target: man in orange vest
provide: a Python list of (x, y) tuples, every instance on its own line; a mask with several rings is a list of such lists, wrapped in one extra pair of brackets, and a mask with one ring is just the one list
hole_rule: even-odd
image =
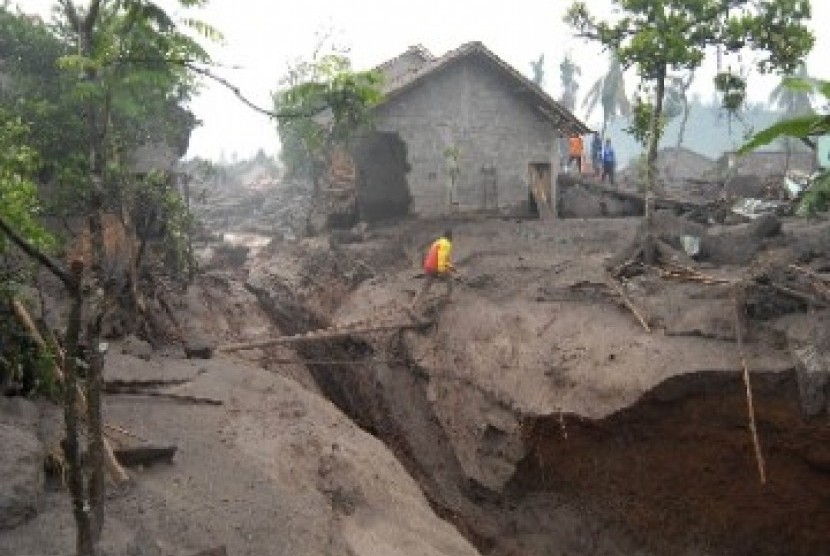
[(570, 168), (573, 162), (576, 162), (578, 172), (581, 174), (582, 170), (582, 159), (584, 151), (582, 137), (578, 135), (572, 135), (569, 140), (569, 149), (568, 168)]
[(422, 300), (436, 280), (444, 281), (447, 285), (447, 290), (446, 299), (449, 299), (452, 293), (452, 273), (456, 271), (452, 261), (452, 240), (453, 234), (451, 229), (447, 229), (441, 236), (432, 243), (423, 262), (423, 267), (425, 275), (425, 281), (421, 289), (414, 299), (412, 305), (412, 309), (417, 308)]

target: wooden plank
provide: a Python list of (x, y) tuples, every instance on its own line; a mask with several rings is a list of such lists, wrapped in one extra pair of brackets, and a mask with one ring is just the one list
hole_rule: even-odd
[(231, 352), (280, 345), (345, 338), (354, 335), (385, 331), (423, 328), (431, 323), (427, 321), (413, 322), (388, 324), (352, 329), (325, 329), (321, 331), (313, 331), (303, 334), (275, 337), (256, 341), (222, 345), (218, 347), (218, 351)]

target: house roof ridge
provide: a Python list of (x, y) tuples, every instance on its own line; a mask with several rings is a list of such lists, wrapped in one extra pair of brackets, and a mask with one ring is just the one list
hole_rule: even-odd
[(466, 42), (435, 57), (420, 44), (410, 47), (403, 53), (379, 65), (376, 69), (383, 70), (408, 53), (414, 52), (424, 58), (424, 63), (416, 69), (412, 69), (392, 81), (386, 83), (387, 88), (384, 92), (385, 101), (394, 98), (419, 83), (422, 79), (464, 56), (475, 54), (481, 54), (516, 81), (522, 84), (538, 101), (536, 108), (557, 126), (569, 133), (587, 133), (592, 130), (572, 112), (553, 98), (539, 86), (501, 58), (486, 46), (482, 41), (474, 40)]

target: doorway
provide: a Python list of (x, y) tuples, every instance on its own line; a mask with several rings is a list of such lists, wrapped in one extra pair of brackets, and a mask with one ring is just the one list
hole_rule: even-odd
[(498, 209), (498, 194), (497, 171), (495, 165), (486, 165), (481, 167), (481, 191), (482, 195), (481, 206), (482, 210), (496, 212)]

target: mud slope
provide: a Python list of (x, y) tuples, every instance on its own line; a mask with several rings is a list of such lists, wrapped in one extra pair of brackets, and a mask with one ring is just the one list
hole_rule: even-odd
[[(144, 360), (113, 353), (107, 362), (107, 378), (134, 379), (186, 378), (193, 381), (177, 389), (179, 393), (221, 399), (223, 406), (196, 406), (134, 396), (110, 396), (105, 407), (106, 421), (152, 442), (179, 446), (172, 465), (161, 464), (133, 471), (136, 483), (119, 492), (113, 492), (107, 502), (107, 520), (102, 544), (103, 554), (147, 556), (163, 554), (189, 555), (224, 544), (232, 555), (317, 556), (330, 555), (381, 556), (419, 554), (434, 556), (475, 556), (479, 553), (451, 526), (434, 515), (418, 485), (383, 444), (357, 427), (330, 403), (291, 380), (241, 362), (223, 359), (195, 362), (182, 359)], [(0, 554), (68, 554), (74, 542), (74, 524), (66, 492), (45, 493), (38, 502), (39, 514), (16, 529), (0, 531)], [(60, 430), (59, 414), (48, 420), (56, 432)]]
[[(725, 291), (648, 279), (632, 285), (632, 299), (646, 309), (657, 330), (647, 334), (607, 286), (602, 264), (632, 236), (636, 222), (596, 220), (550, 223), (494, 221), (457, 225), (456, 260), (464, 271), (450, 305), (440, 303), (440, 287), (420, 310), (435, 323), (426, 331), (363, 336), (308, 345), (302, 352), (321, 390), (395, 451), (436, 508), (488, 554), (688, 554), (817, 556), (830, 540), (828, 517), (827, 421), (808, 421), (801, 416), (791, 357), (781, 332), (767, 321), (763, 330), (751, 328), (746, 355), (756, 384), (760, 430), (771, 482), (760, 487), (749, 442), (740, 358), (730, 334), (731, 305)], [(420, 285), (416, 263), (422, 245), (445, 223), (418, 224), (405, 230), (380, 230), (372, 241), (333, 252), (324, 243), (306, 243), (294, 252), (283, 251), (278, 265), (266, 257), (253, 264), (247, 283), (276, 320), (293, 333), (324, 325), (400, 317)], [(317, 365), (310, 362), (334, 355), (353, 360), (349, 366)], [(363, 277), (353, 269), (372, 270)]]

